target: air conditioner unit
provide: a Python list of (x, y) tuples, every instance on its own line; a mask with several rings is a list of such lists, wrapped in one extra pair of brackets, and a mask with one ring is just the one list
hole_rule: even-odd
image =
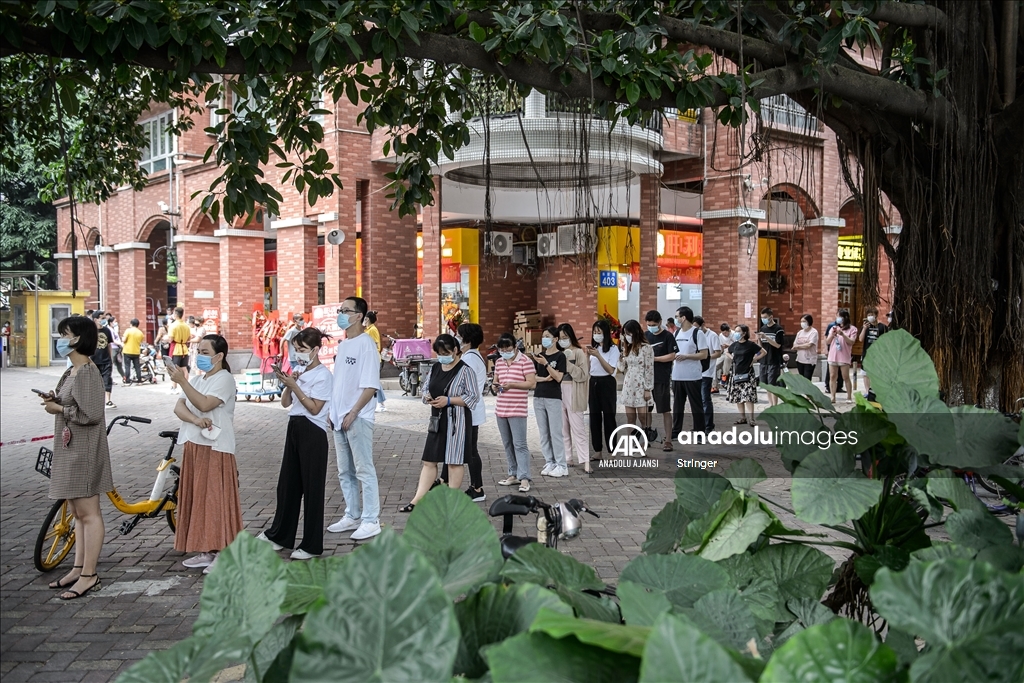
[(544, 258), (554, 257), (558, 255), (557, 244), (557, 235), (553, 233), (538, 234), (537, 245), (537, 252), (539, 257)]
[(492, 232), (490, 235), (490, 254), (500, 257), (509, 257), (513, 255), (513, 234), (506, 232)]
[(532, 266), (536, 264), (536, 245), (533, 243), (515, 243), (512, 259), (512, 263), (518, 265)]
[(557, 249), (559, 255), (567, 255), (587, 253), (593, 253), (596, 249), (596, 232), (592, 225), (582, 224), (559, 226), (557, 236)]

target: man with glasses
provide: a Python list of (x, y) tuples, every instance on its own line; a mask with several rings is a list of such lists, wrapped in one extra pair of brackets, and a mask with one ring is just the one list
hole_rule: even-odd
[(352, 540), (364, 540), (380, 534), (379, 514), (380, 510), (378, 479), (373, 460), (373, 429), (375, 414), (375, 397), (379, 384), (380, 360), (375, 343), (370, 336), (364, 333), (364, 323), (368, 309), (367, 301), (353, 296), (343, 302), (337, 317), (337, 326), (345, 332), (346, 338), (338, 345), (335, 363), (332, 395), (329, 412), (329, 425), (333, 430), (336, 449), (339, 481), (346, 504), (344, 516), (337, 522), (328, 527), (328, 531), (336, 533), (353, 531)]

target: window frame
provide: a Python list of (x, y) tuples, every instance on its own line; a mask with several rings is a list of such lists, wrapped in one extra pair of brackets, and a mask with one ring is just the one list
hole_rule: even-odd
[[(147, 144), (139, 161), (139, 167), (145, 170), (148, 175), (168, 171), (171, 165), (170, 161), (176, 153), (177, 136), (168, 131), (176, 122), (176, 111), (172, 109), (139, 122), (138, 125), (142, 126), (148, 139)], [(154, 145), (161, 149), (160, 153), (153, 155), (153, 149)], [(164, 162), (161, 168), (155, 168), (160, 162)], [(160, 143), (165, 143), (164, 147), (160, 148)]]

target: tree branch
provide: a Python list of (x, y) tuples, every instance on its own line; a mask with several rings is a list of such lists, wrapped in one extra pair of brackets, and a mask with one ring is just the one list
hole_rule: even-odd
[(908, 27), (933, 28), (943, 32), (947, 25), (947, 17), (943, 12), (933, 5), (913, 4), (906, 2), (893, 2), (889, 0), (883, 0), (875, 4), (875, 9), (868, 13), (867, 17), (877, 22), (883, 22)]

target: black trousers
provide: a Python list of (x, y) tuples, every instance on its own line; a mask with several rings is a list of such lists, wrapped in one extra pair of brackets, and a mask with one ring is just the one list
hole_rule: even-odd
[(714, 379), (713, 377), (702, 377), (701, 384), (701, 393), (702, 405), (706, 429), (709, 431), (714, 429), (714, 412), (711, 389)]
[(141, 374), (140, 354), (124, 354), (126, 375), (125, 379), (130, 381), (131, 369), (134, 368), (136, 381), (142, 383)]
[(299, 548), (313, 555), (323, 554), (324, 518), (324, 506), (328, 451), (327, 433), (304, 416), (297, 415), (289, 418), (284, 450), (277, 490), (277, 506), (273, 522), (266, 536), (273, 541), (286, 548), (294, 548), (300, 510), (300, 505), (304, 505), (302, 541)]
[(616, 427), (616, 410), (617, 388), (616, 381), (613, 376), (592, 376), (590, 380), (589, 393), (589, 407), (590, 429), (593, 450), (598, 453), (609, 447), (611, 435)]
[[(479, 454), (478, 447), (478, 426), (471, 426), (468, 436), (465, 447), (464, 461), (469, 470), (470, 480), (470, 486), (475, 489), (481, 489), (483, 484), (482, 479), (482, 460)], [(447, 483), (449, 480), (448, 465), (444, 463), (441, 473), (440, 478)]]
[(673, 406), (673, 432), (672, 436), (673, 441), (683, 429), (684, 415), (687, 399), (689, 399), (693, 423), (692, 430), (696, 432), (706, 432), (702, 393), (702, 379), (689, 381), (673, 381), (672, 384), (674, 401)]
[(797, 362), (799, 374), (809, 380), (813, 380), (813, 375), (815, 364), (811, 363), (803, 363)]

